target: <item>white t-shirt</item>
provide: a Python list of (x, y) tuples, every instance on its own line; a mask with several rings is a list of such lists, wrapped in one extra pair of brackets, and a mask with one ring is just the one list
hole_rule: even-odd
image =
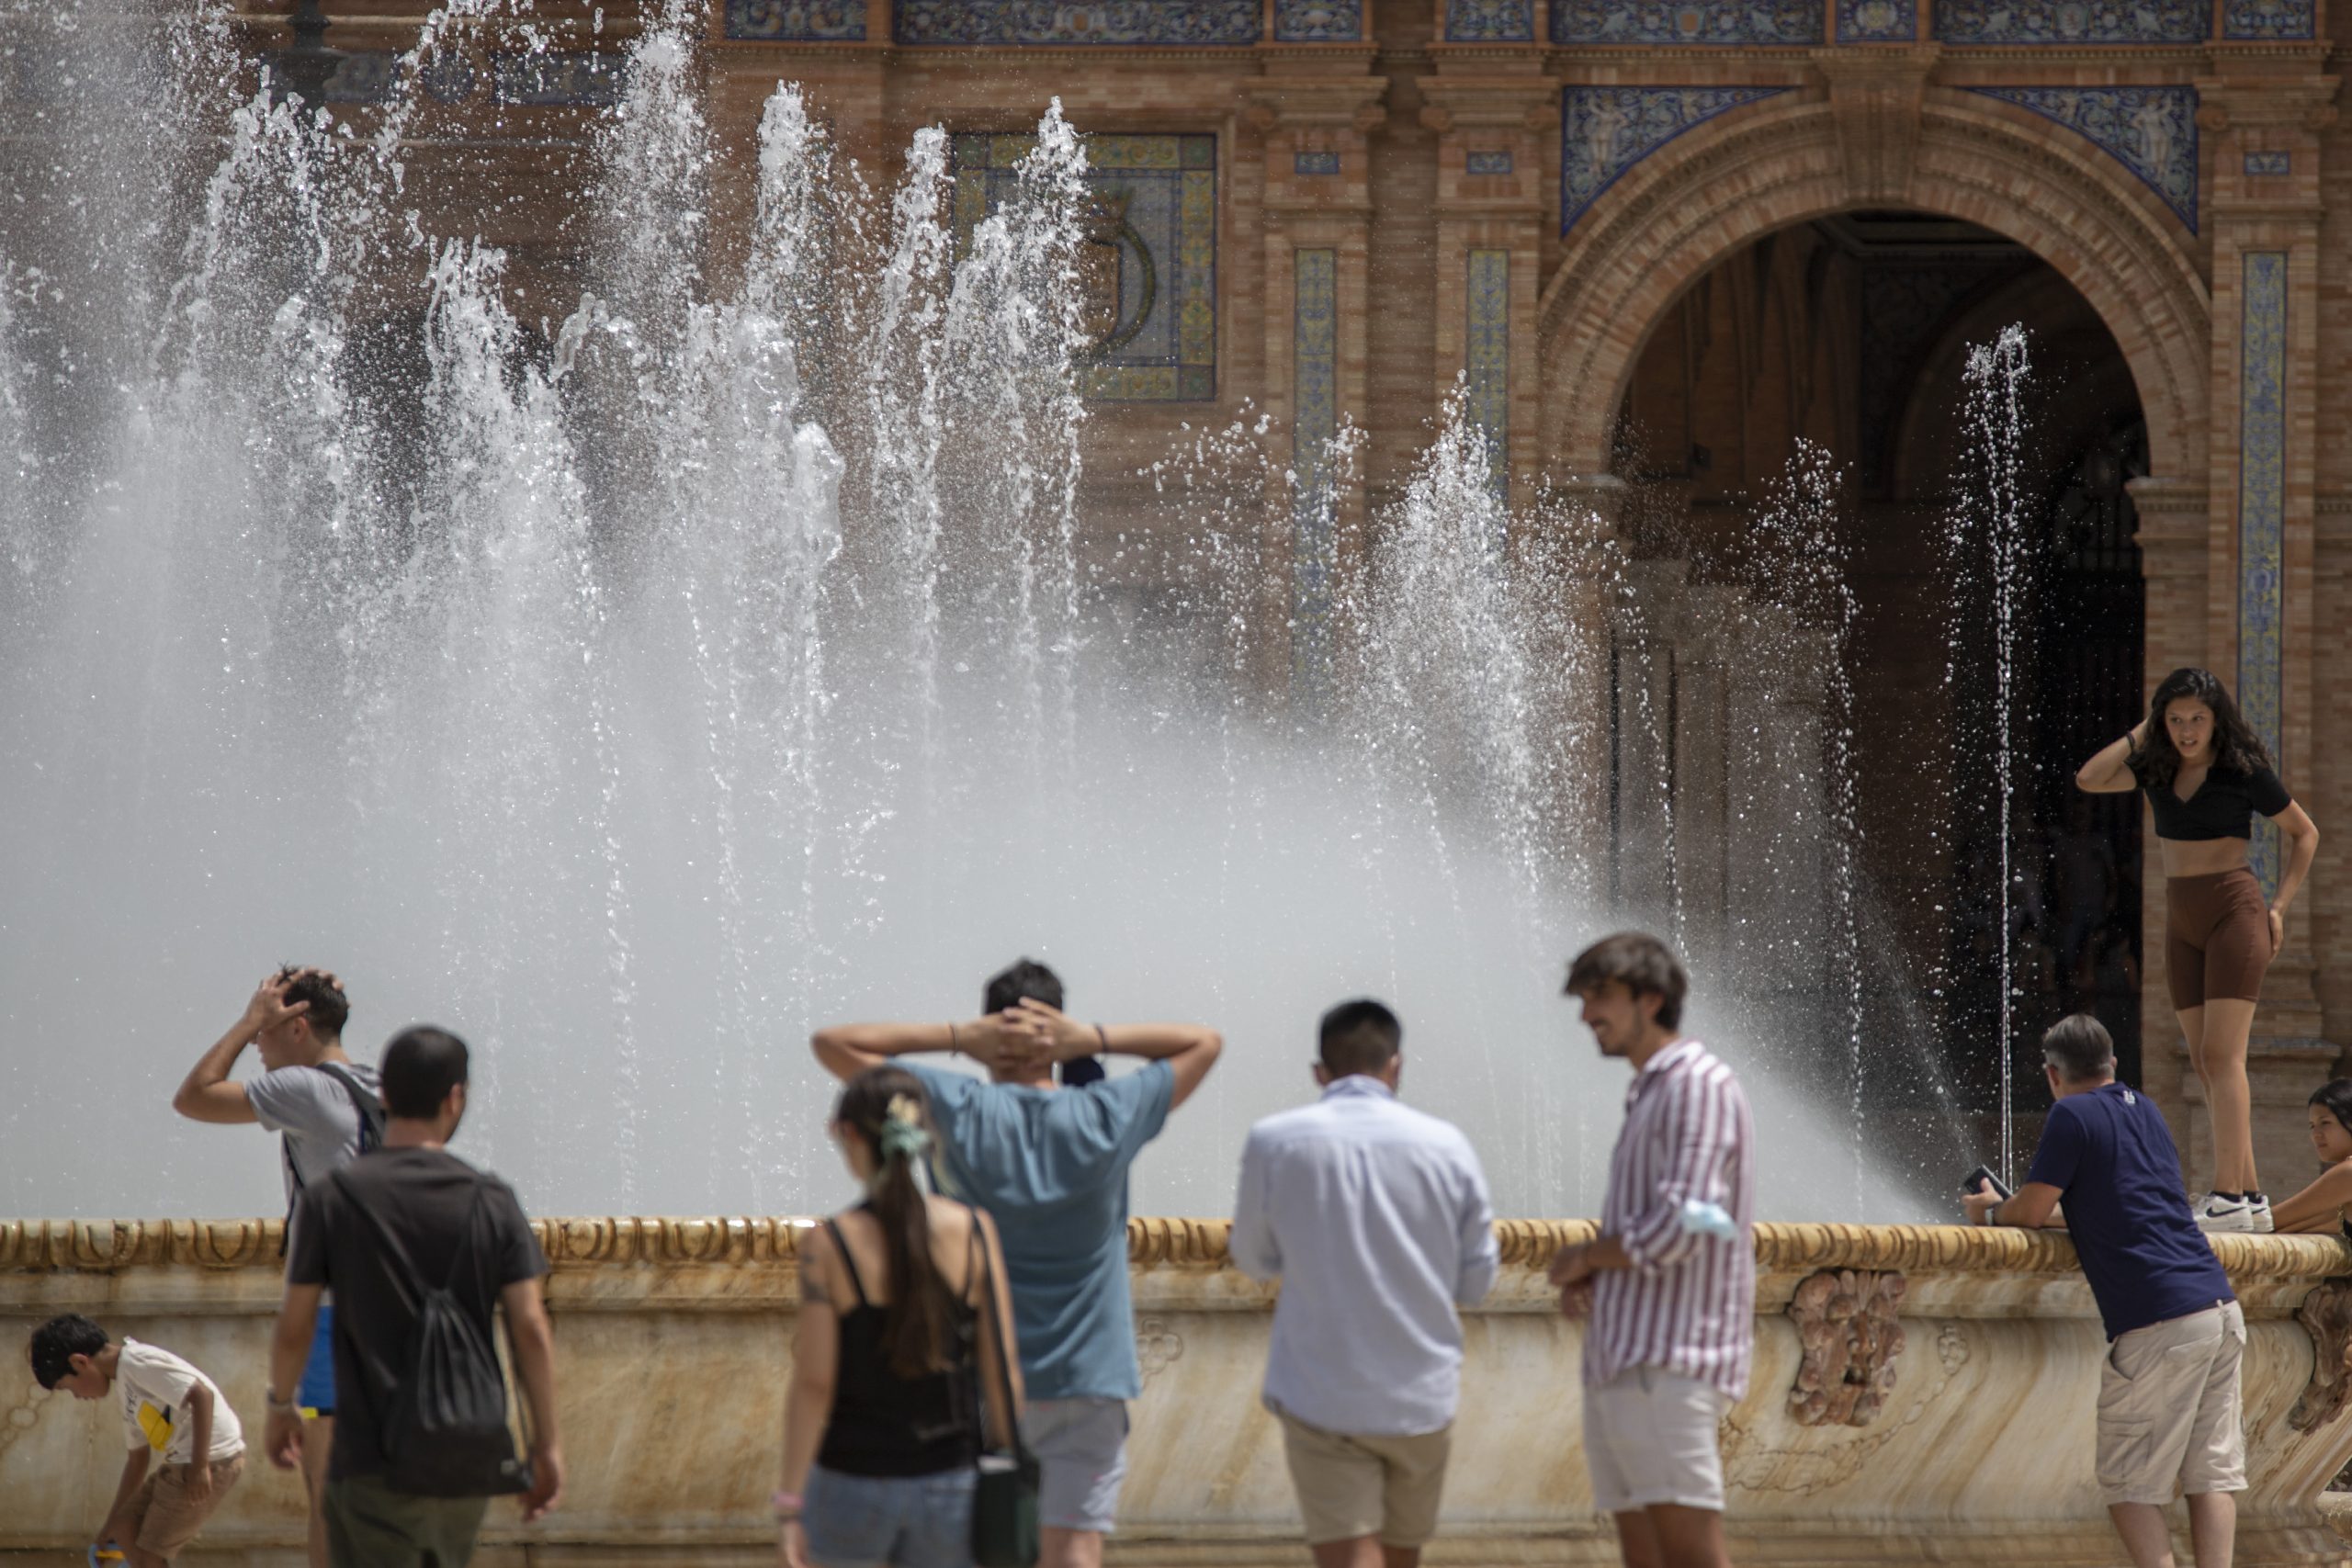
[(213, 1412), (209, 1459), (217, 1462), (237, 1456), (244, 1448), (239, 1418), (210, 1379), (195, 1367), (172, 1353), (126, 1337), (122, 1342), (116, 1371), (116, 1392), (120, 1401), (129, 1450), (151, 1449), (165, 1465), (191, 1463), (195, 1434), (190, 1395), (198, 1383), (213, 1392)]

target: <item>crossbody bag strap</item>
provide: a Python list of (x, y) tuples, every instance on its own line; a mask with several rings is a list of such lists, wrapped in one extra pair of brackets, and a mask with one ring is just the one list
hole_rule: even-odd
[(993, 1337), (1000, 1354), (1000, 1366), (1002, 1376), (1000, 1395), (1005, 1410), (1013, 1455), (1025, 1465), (1029, 1458), (1012, 1393), (1012, 1371), (1015, 1353), (994, 1287), (992, 1252), (980, 1230), (981, 1218), (978, 1208), (968, 1204), (975, 1234), (980, 1236), (979, 1251), (984, 1297), (984, 1313), (994, 1327)]
[[(413, 1315), (421, 1314), (424, 1292), (428, 1289), (402, 1243), (381, 1217), (357, 1196), (340, 1168), (328, 1178), (350, 1206), (367, 1221), (400, 1268), (402, 1303)], [(460, 1269), (476, 1256), (475, 1239), (485, 1188), (478, 1175), (472, 1185), (472, 1197), (465, 1224), (464, 1236), (443, 1290), (455, 1290)]]
[(314, 1066), (340, 1085), (350, 1100), (359, 1123), (358, 1151), (364, 1153), (381, 1146), (386, 1116), (380, 1100), (371, 1095), (354, 1075), (336, 1064), (320, 1063)]

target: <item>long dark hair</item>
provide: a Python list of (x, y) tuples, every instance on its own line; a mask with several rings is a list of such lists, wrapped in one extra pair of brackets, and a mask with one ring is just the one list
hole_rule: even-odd
[(2324, 1084), (2310, 1096), (2306, 1105), (2323, 1108), (2348, 1133), (2352, 1133), (2352, 1079), (2338, 1078)]
[(2136, 777), (2148, 788), (2170, 788), (2183, 761), (2165, 723), (2165, 711), (2174, 701), (2190, 697), (2204, 704), (2214, 715), (2213, 769), (2245, 775), (2273, 766), (2266, 748), (2244, 717), (2223, 683), (2208, 670), (2187, 666), (2171, 671), (2158, 685), (2150, 702), (2147, 741), (2131, 755), (2130, 765)]
[(929, 1208), (914, 1167), (933, 1138), (927, 1099), (920, 1080), (902, 1067), (878, 1065), (847, 1083), (833, 1112), (835, 1122), (854, 1129), (871, 1145), (877, 1165), (870, 1187), (870, 1207), (882, 1233), (888, 1276), (888, 1301), (885, 1306), (883, 1340), (893, 1373), (910, 1381), (952, 1367), (950, 1349), (950, 1293), (933, 1258)]

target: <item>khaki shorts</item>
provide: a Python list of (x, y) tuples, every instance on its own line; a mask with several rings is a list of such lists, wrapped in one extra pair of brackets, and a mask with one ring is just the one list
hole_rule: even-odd
[(1419, 1550), (1435, 1535), (1450, 1450), (1451, 1427), (1430, 1433), (1404, 1436), (1351, 1436), (1325, 1431), (1276, 1408), (1284, 1437), (1285, 1452), (1310, 1546), (1374, 1536), (1386, 1547)]
[(1127, 1461), (1128, 1413), (1124, 1400), (1080, 1398), (1029, 1400), (1020, 1418), (1023, 1439), (1040, 1463), (1040, 1523), (1046, 1528), (1104, 1534), (1114, 1531)]
[(2246, 1333), (2241, 1305), (2232, 1302), (2125, 1333), (2114, 1341), (2103, 1368), (2097, 1422), (2097, 1474), (2104, 1503), (2170, 1504), (2177, 1484), (2188, 1496), (2246, 1489), (2240, 1374)]
[(1664, 1505), (1722, 1512), (1725, 1504), (1718, 1437), (1721, 1420), (1732, 1402), (1710, 1383), (1653, 1367), (1636, 1366), (1599, 1386), (1584, 1390), (1584, 1440), (1595, 1502), (1601, 1511), (1617, 1514)]
[(131, 1543), (141, 1551), (168, 1559), (175, 1556), (196, 1537), (204, 1522), (216, 1511), (242, 1474), (244, 1458), (242, 1453), (210, 1464), (211, 1492), (200, 1505), (188, 1499), (186, 1483), (191, 1465), (166, 1465), (151, 1473), (135, 1495), (127, 1513)]

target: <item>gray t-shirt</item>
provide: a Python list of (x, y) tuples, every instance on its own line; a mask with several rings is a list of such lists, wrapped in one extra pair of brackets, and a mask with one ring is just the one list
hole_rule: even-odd
[[(310, 1066), (291, 1066), (270, 1071), (244, 1083), (247, 1098), (263, 1127), (282, 1134), (284, 1180), (289, 1208), (300, 1186), (313, 1184), (353, 1159), (359, 1153), (360, 1118), (345, 1088), (325, 1070)], [(368, 1090), (380, 1097), (380, 1080), (373, 1065), (336, 1063)]]

